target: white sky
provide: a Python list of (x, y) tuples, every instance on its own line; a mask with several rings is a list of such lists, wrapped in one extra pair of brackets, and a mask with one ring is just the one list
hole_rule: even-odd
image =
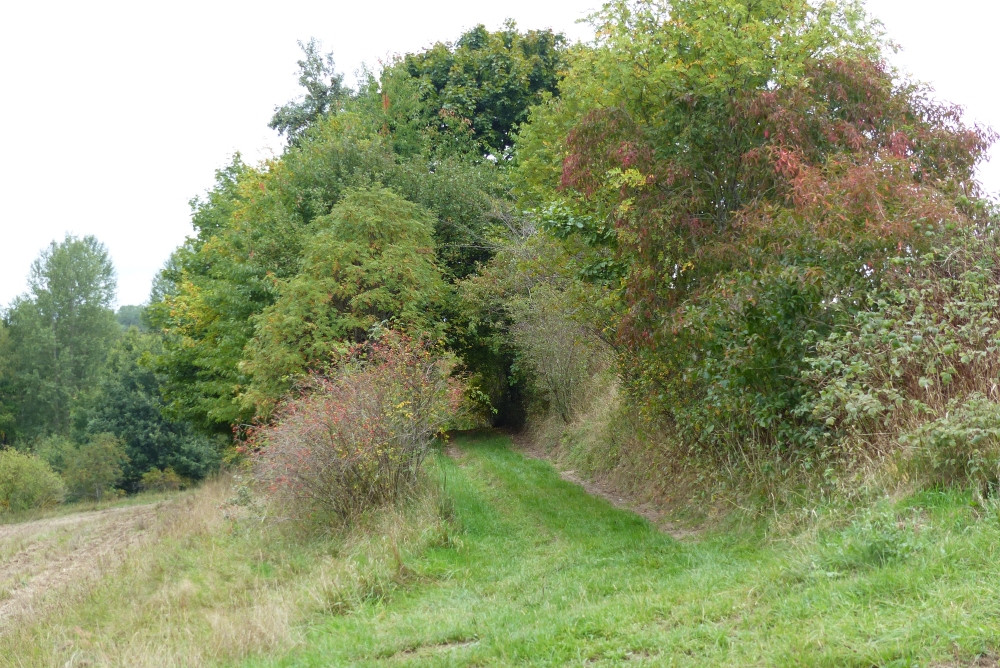
[[(141, 303), (147, 299), (152, 277), (190, 230), (188, 200), (212, 186), (215, 169), (225, 165), (237, 149), (251, 162), (280, 150), (281, 142), (266, 126), (275, 107), (297, 96), (297, 41), (317, 37), (350, 79), (364, 62), (374, 66), (395, 54), (417, 51), (438, 41), (451, 41), (479, 22), (494, 30), (509, 16), (523, 29), (552, 27), (574, 38), (586, 38), (590, 29), (574, 22), (600, 4), (600, 0), (546, 0), (383, 2), (184, 0), (149, 2), (11, 0), (0, 6), (0, 143), (5, 158), (0, 163), (0, 308), (25, 290), (29, 266), (42, 248), (68, 234), (97, 236), (109, 249), (119, 275), (119, 303)], [(895, 61), (919, 79), (932, 83), (942, 98), (965, 105), (971, 117), (1000, 129), (1000, 93), (994, 85), (995, 26), (1000, 24), (1000, 4), (987, 0), (868, 0), (870, 10), (885, 23), (890, 36), (905, 49)], [(1000, 157), (981, 174), (990, 192), (1000, 191)]]

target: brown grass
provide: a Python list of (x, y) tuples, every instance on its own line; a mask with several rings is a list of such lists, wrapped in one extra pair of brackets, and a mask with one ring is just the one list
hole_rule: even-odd
[(130, 552), (144, 543), (149, 537), (147, 528), (158, 510), (158, 503), (90, 512), (0, 527), (0, 632), (28, 617), (44, 614), (45, 609), (57, 603), (61, 590), (74, 581), (91, 581), (124, 560)]
[(404, 565), (412, 551), (448, 538), (449, 529), (436, 513), (432, 490), (425, 489), (419, 503), (367, 517), (364, 529), (347, 536), (306, 539), (244, 513), (236, 520), (227, 501), (233, 492), (230, 480), (216, 480), (164, 504), (78, 515), (1, 529), (0, 556), (12, 569), (11, 551), (32, 564), (37, 577), (70, 564), (63, 578), (38, 587), (14, 587), (19, 593), (15, 622), (0, 626), (0, 656), (14, 666), (207, 666), (236, 661), (251, 655), (288, 649), (303, 641), (303, 620), (318, 612), (345, 612), (365, 600), (385, 595), (414, 577)]

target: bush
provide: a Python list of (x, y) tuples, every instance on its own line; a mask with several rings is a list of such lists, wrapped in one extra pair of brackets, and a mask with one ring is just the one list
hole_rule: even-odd
[(58, 475), (43, 461), (37, 457), (12, 450), (2, 450), (0, 454), (0, 512), (15, 512), (55, 505), (61, 502), (65, 496), (65, 487)]
[(452, 357), (436, 355), (430, 346), (391, 332), (378, 341), (355, 348), (349, 358), (333, 375), (312, 375), (299, 392), (279, 406), (271, 423), (250, 430), (244, 446), (254, 453), (252, 459), (255, 482), (284, 517), (321, 522), (347, 523), (367, 509), (393, 502), (412, 486), (434, 437), (443, 430), (462, 403), (463, 388), (450, 376), (456, 362)]
[(62, 474), (66, 469), (66, 463), (76, 448), (73, 441), (63, 436), (55, 435), (50, 435), (37, 439), (31, 446), (32, 453), (45, 462), (57, 473)]
[(114, 488), (121, 480), (123, 473), (123, 466), (128, 461), (122, 441), (112, 434), (102, 433), (94, 436), (86, 443), (80, 446), (68, 456), (64, 476), (70, 497), (75, 500), (90, 499), (97, 501), (109, 494), (113, 495), (117, 494)]
[(595, 375), (609, 366), (610, 354), (606, 347), (594, 334), (592, 329), (575, 314), (581, 308), (573, 301), (575, 296), (546, 285), (537, 287), (528, 298), (514, 302), (511, 307), (514, 322), (511, 327), (511, 335), (516, 351), (515, 371), (531, 374), (532, 385), (546, 401), (550, 410), (559, 415), (567, 424), (583, 406), (588, 386)]
[(961, 485), (974, 485), (983, 488), (996, 487), (1000, 473), (1000, 405), (977, 393), (966, 399), (952, 402), (943, 416), (922, 425), (901, 437), (901, 442), (908, 447), (909, 463), (916, 476), (938, 486)]
[(171, 468), (168, 467), (162, 470), (158, 469), (153, 469), (146, 472), (141, 476), (140, 487), (143, 491), (155, 491), (159, 492), (172, 491), (176, 491), (186, 486), (186, 481)]
[(968, 400), (982, 409), (982, 396), (996, 398), (995, 379), (1000, 368), (1000, 253), (994, 236), (963, 231), (943, 239), (944, 243), (923, 255), (903, 254), (887, 263), (895, 274), (890, 288), (851, 314), (847, 322), (817, 344), (803, 376), (814, 388), (810, 403), (803, 406), (822, 433), (823, 442), (834, 443), (846, 436), (853, 437), (875, 450), (893, 449), (900, 434), (933, 416), (952, 414), (927, 426), (932, 432), (919, 431), (918, 441), (925, 444), (935, 430), (947, 431), (962, 412), (953, 413)]

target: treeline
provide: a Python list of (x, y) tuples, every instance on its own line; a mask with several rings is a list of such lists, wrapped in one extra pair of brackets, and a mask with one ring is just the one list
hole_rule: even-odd
[[(277, 110), (271, 125), (289, 139), (282, 156), (257, 166), (235, 160), (218, 172), (215, 187), (192, 203), (195, 235), (174, 253), (156, 283), (146, 316), (157, 337), (141, 366), (158, 383), (166, 414), (206, 433), (229, 434), (235, 425), (256, 425), (243, 448), (267, 450), (266, 424), (289, 443), (283, 420), (318, 387), (355, 387), (344, 376), (390, 330), (417, 359), (431, 349), (464, 381), (466, 398), (504, 425), (529, 424), (587, 467), (627, 471), (662, 489), (682, 479), (704, 488), (807, 476), (829, 485), (874, 463), (932, 484), (996, 482), (1000, 420), (995, 385), (1000, 297), (993, 210), (973, 177), (994, 136), (886, 65), (887, 39), (857, 1), (617, 0), (591, 16), (598, 37), (592, 44), (572, 44), (551, 31), (475, 28), (458, 39), (397, 60), (350, 89), (313, 42), (305, 45), (300, 78), (305, 95)], [(8, 330), (16, 323), (17, 303), (7, 313)]]
[(221, 444), (166, 413), (159, 391), (160, 381), (147, 362), (161, 351), (161, 336), (147, 331), (141, 306), (125, 306), (112, 311), (116, 290), (115, 272), (104, 246), (93, 237), (67, 237), (60, 242), (52, 242), (31, 265), (28, 292), (12, 301), (0, 321), (0, 449), (0, 499), (0, 510), (19, 510), (69, 499), (99, 499), (105, 495), (151, 488), (177, 487), (205, 476), (219, 465)]

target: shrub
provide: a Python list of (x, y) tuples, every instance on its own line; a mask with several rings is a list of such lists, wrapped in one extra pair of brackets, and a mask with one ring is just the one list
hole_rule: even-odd
[(159, 492), (170, 491), (176, 491), (186, 486), (186, 481), (171, 468), (168, 467), (162, 470), (158, 469), (152, 469), (146, 472), (141, 476), (140, 487), (143, 491), (155, 491)]
[(609, 366), (610, 353), (585, 322), (581, 322), (575, 311), (581, 310), (571, 295), (546, 285), (537, 287), (528, 298), (516, 301), (510, 306), (514, 320), (511, 326), (511, 335), (516, 351), (515, 371), (530, 374), (533, 385), (551, 409), (567, 424), (582, 407), (589, 382), (593, 376)]
[(122, 480), (123, 466), (127, 461), (124, 446), (121, 440), (111, 434), (103, 433), (94, 436), (86, 443), (80, 446), (68, 456), (64, 476), (70, 497), (75, 500), (90, 499), (98, 501), (109, 493), (116, 494), (114, 487)]
[(42, 460), (37, 457), (12, 450), (2, 450), (0, 454), (0, 512), (9, 511), (14, 512), (50, 506), (60, 503), (65, 495), (65, 487), (58, 475)]
[[(926, 425), (932, 431), (919, 431), (912, 436), (925, 445), (939, 431), (947, 432), (966, 411), (953, 412), (969, 399), (979, 412), (986, 404), (982, 397), (996, 398), (995, 378), (1000, 367), (1000, 257), (994, 236), (963, 231), (943, 239), (944, 243), (921, 255), (903, 253), (887, 263), (895, 274), (891, 288), (869, 301), (826, 338), (819, 341), (803, 376), (814, 387), (811, 403), (802, 405), (822, 431), (825, 443), (834, 443), (844, 436), (852, 436), (874, 449), (893, 449), (900, 434), (912, 429), (912, 425), (945, 413), (952, 415)], [(966, 474), (953, 471), (961, 479)]]
[(50, 435), (37, 439), (31, 446), (32, 453), (45, 462), (57, 473), (62, 474), (66, 469), (66, 464), (76, 447), (72, 440), (60, 435)]
[(317, 522), (347, 523), (367, 509), (392, 502), (412, 486), (434, 437), (444, 429), (462, 402), (463, 388), (450, 376), (456, 362), (453, 357), (437, 355), (430, 346), (393, 332), (376, 341), (358, 346), (333, 375), (312, 375), (299, 391), (280, 405), (270, 423), (251, 429), (244, 444), (253, 454), (252, 460), (255, 482), (284, 517)]
[(964, 400), (953, 400), (943, 416), (922, 425), (901, 437), (901, 441), (908, 449), (909, 463), (915, 475), (935, 485), (941, 486), (970, 484), (982, 487), (996, 486), (1000, 475), (1000, 405), (977, 393)]

